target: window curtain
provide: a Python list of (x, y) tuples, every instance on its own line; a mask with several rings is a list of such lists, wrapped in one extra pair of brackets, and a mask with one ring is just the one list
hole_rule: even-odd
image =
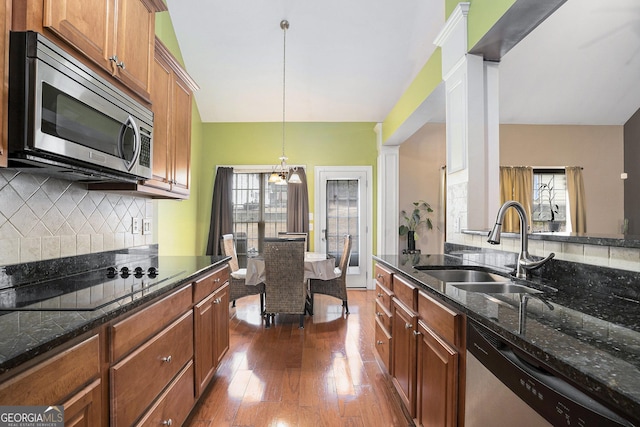
[(571, 228), (573, 232), (582, 233), (586, 232), (586, 215), (585, 192), (581, 167), (566, 167), (565, 169), (570, 216)]
[[(519, 201), (524, 208), (529, 222), (526, 226), (528, 231), (531, 227), (532, 205), (533, 169), (530, 167), (520, 166), (516, 167), (508, 166), (500, 166), (500, 190), (501, 204), (511, 200)], [(503, 232), (519, 232), (520, 228), (519, 219), (517, 213), (514, 209), (509, 209), (506, 213), (503, 223)]]
[[(307, 180), (306, 173), (304, 168), (298, 168), (297, 172), (302, 182), (298, 184), (288, 184), (287, 191), (287, 232), (300, 232), (309, 233), (309, 206)], [(306, 241), (308, 246), (309, 239)]]
[(221, 255), (224, 253), (221, 246), (221, 240), (223, 235), (232, 233), (233, 229), (233, 223), (232, 218), (233, 214), (232, 205), (233, 168), (227, 167), (218, 167), (216, 175), (213, 192), (209, 234), (206, 255)]

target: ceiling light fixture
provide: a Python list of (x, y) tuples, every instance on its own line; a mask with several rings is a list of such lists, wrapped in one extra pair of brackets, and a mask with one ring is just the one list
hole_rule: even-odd
[(281, 164), (274, 166), (272, 173), (268, 181), (277, 185), (285, 185), (288, 183), (301, 183), (301, 179), (297, 171), (297, 166), (291, 169), (286, 162), (288, 159), (285, 154), (285, 122), (286, 102), (285, 98), (286, 92), (286, 33), (289, 28), (289, 22), (286, 20), (282, 20), (279, 25), (283, 31), (283, 80), (282, 111), (282, 154), (279, 158)]

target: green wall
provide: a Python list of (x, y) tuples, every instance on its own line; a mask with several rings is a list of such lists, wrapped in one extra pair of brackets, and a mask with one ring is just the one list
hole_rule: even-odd
[[(375, 248), (376, 165), (377, 161), (376, 136), (374, 130), (375, 123), (362, 122), (356, 123), (296, 123), (288, 122), (286, 126), (286, 138), (285, 153), (289, 159), (288, 164), (306, 166), (309, 194), (310, 212), (314, 212), (314, 167), (347, 165), (358, 166), (373, 166), (373, 213), (374, 229), (372, 233)], [(198, 223), (197, 246), (201, 254), (205, 251), (209, 229), (210, 205), (216, 166), (221, 165), (227, 166), (238, 165), (271, 165), (276, 163), (282, 152), (282, 123), (203, 123), (203, 146), (200, 158), (203, 164), (199, 178), (202, 191), (203, 204), (199, 209), (198, 217), (204, 220)], [(313, 232), (311, 232), (311, 240), (313, 243)]]

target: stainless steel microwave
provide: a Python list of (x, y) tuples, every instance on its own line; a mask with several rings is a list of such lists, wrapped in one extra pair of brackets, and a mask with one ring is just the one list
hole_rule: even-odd
[(41, 34), (34, 32), (11, 32), (10, 37), (9, 82), (9, 166), (66, 177), (72, 180), (102, 181), (107, 180), (136, 181), (150, 178), (152, 171), (153, 112), (117, 88), (57, 46)]

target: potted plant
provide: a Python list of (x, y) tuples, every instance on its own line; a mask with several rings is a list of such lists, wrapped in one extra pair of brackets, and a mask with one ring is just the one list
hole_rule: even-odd
[(426, 226), (428, 230), (432, 230), (433, 226), (431, 219), (426, 216), (434, 211), (429, 204), (423, 200), (420, 200), (413, 202), (413, 209), (410, 213), (402, 209), (401, 213), (402, 221), (405, 223), (399, 226), (399, 234), (402, 236), (407, 235), (408, 239), (408, 249), (410, 252), (415, 251), (415, 242), (416, 232), (421, 226)]

